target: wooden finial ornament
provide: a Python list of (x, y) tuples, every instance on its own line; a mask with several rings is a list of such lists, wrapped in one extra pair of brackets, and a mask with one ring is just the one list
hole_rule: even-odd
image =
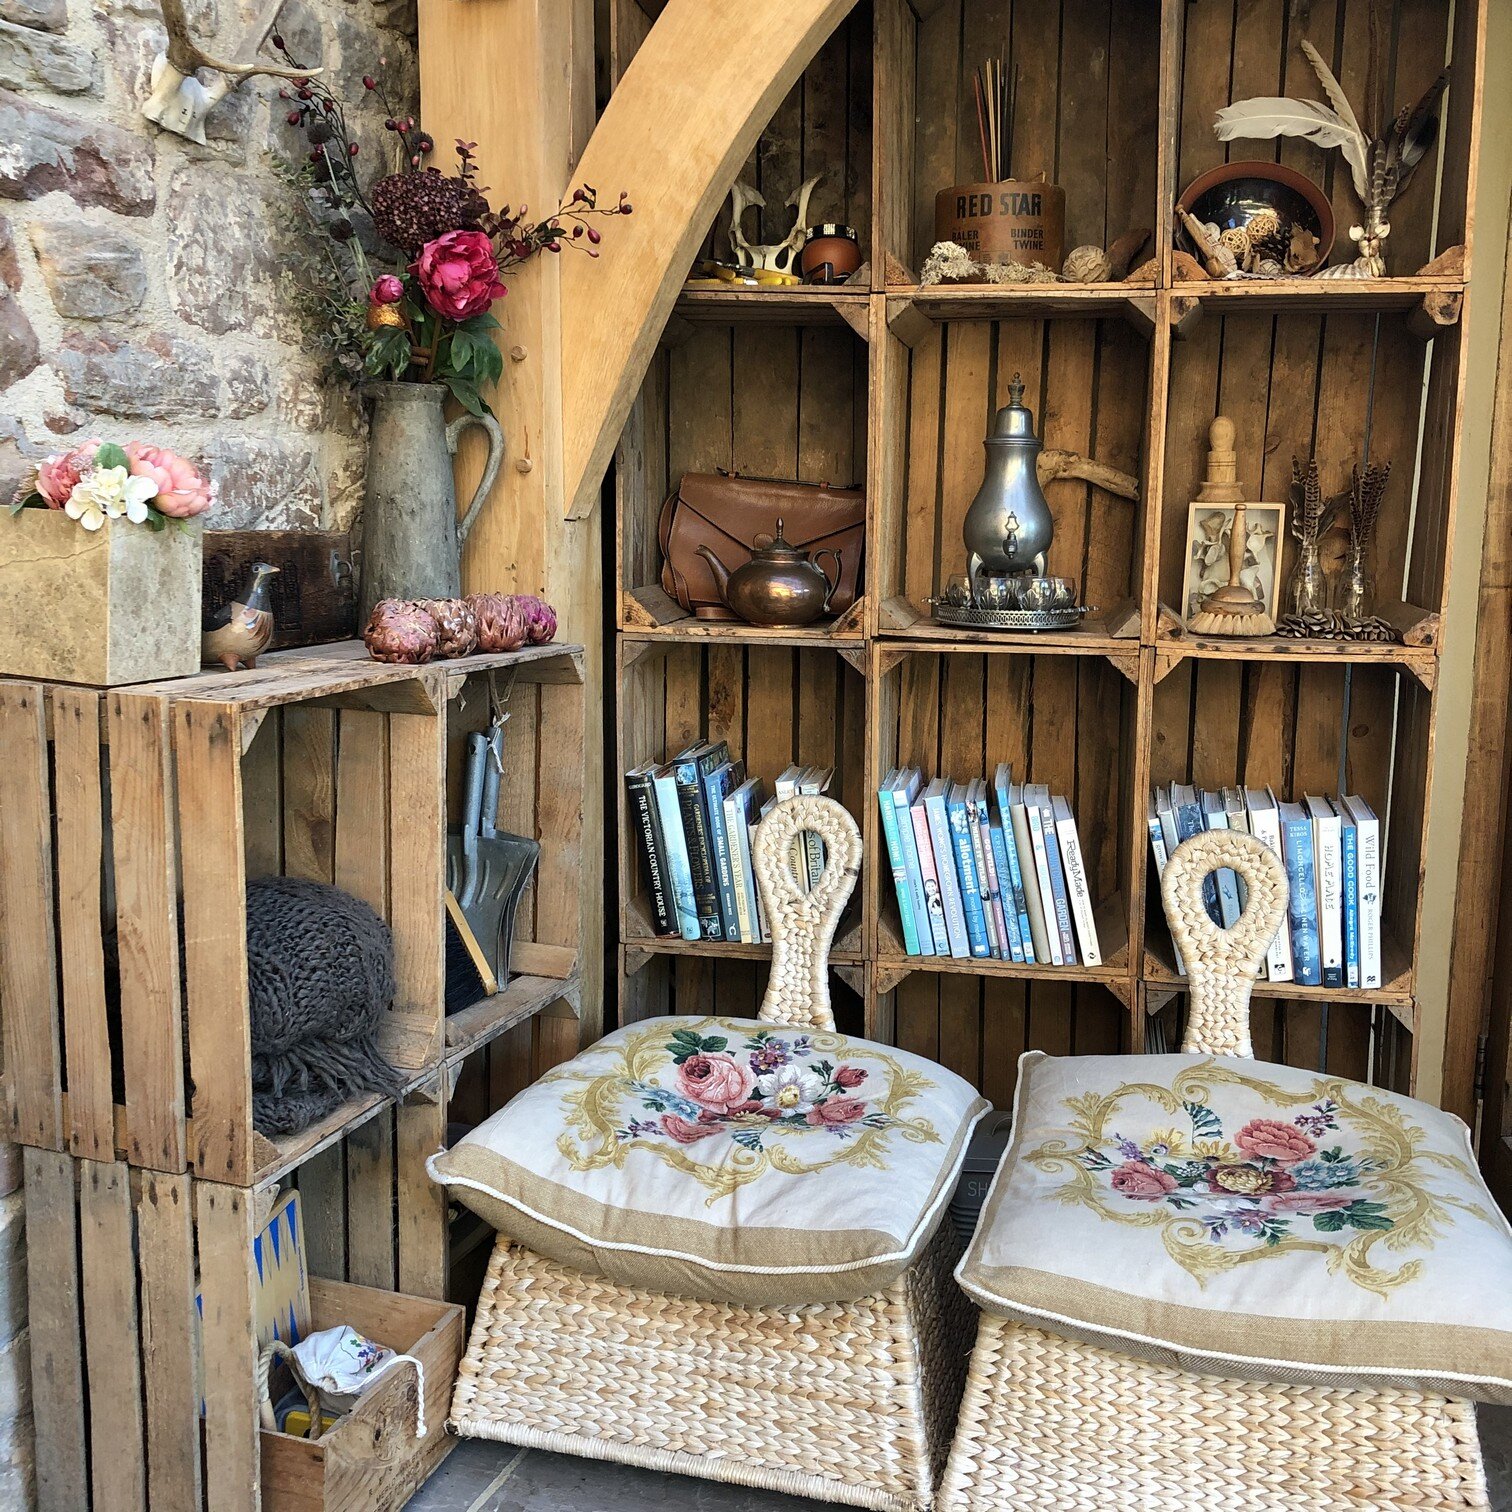
[(1193, 634), (1238, 637), (1274, 635), (1275, 624), (1265, 607), (1241, 582), (1246, 542), (1246, 505), (1237, 476), (1237, 454), (1234, 447), (1235, 427), (1230, 419), (1219, 415), (1210, 426), (1207, 476), (1197, 497), (1196, 503), (1232, 504), (1233, 510), (1228, 540), (1229, 582), (1208, 595), (1187, 624)]

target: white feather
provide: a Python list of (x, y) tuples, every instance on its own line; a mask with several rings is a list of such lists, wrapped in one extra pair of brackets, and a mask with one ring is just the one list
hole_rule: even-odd
[(1322, 149), (1340, 149), (1350, 163), (1357, 189), (1364, 203), (1365, 161), (1357, 128), (1353, 128), (1333, 110), (1320, 102), (1283, 97), (1258, 97), (1234, 103), (1218, 112), (1215, 121), (1215, 132), (1220, 140), (1273, 138), (1279, 136), (1299, 137), (1310, 141)]
[(1368, 203), (1369, 174), (1368, 169), (1369, 143), (1341, 86), (1315, 47), (1304, 38), (1299, 45), (1312, 67), (1327, 97), (1340, 119), (1352, 134), (1353, 140), (1339, 144), (1350, 165), (1355, 189), (1362, 204)]

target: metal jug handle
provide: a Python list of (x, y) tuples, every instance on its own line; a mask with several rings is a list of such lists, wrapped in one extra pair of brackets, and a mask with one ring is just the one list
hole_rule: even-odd
[(464, 545), (479, 513), (494, 485), (503, 458), (504, 440), (501, 429), (492, 415), (464, 413), (446, 427), (445, 438), (448, 451), (454, 457), (461, 432), (470, 425), (479, 425), (487, 431), (489, 438), (489, 450), (482, 476), (465, 513), (458, 526), (458, 546)]
[[(829, 613), (832, 596), (839, 588), (842, 570), (842, 562), (839, 552), (832, 548), (820, 548), (811, 554), (810, 560), (818, 567), (825, 579), (827, 586), (827, 591), (821, 609), (821, 613)], [(832, 581), (829, 575), (819, 563), (819, 559), (825, 556), (833, 557), (835, 565), (834, 577)]]

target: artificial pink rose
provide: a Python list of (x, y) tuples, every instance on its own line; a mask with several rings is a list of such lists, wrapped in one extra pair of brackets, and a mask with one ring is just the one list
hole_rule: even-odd
[(676, 1078), (678, 1089), (684, 1095), (706, 1107), (721, 1112), (732, 1112), (747, 1100), (755, 1084), (755, 1076), (748, 1066), (739, 1064), (730, 1055), (723, 1053), (695, 1053), (677, 1068)]
[(689, 1145), (719, 1133), (721, 1126), (697, 1124), (673, 1115), (668, 1114), (661, 1117), (661, 1125), (663, 1132), (680, 1144)]
[(1176, 1189), (1177, 1183), (1173, 1177), (1143, 1161), (1131, 1160), (1114, 1169), (1110, 1178), (1113, 1189), (1126, 1197), (1144, 1200), (1155, 1200)]
[(1284, 1164), (1291, 1164), (1313, 1154), (1317, 1148), (1316, 1143), (1291, 1124), (1269, 1119), (1255, 1119), (1240, 1129), (1234, 1137), (1236, 1145), (1247, 1154), (1255, 1158), (1268, 1158)]
[(404, 287), (400, 278), (391, 274), (385, 274), (378, 277), (371, 288), (368, 298), (370, 304), (375, 306), (396, 304), (404, 297)]
[(816, 1127), (835, 1127), (847, 1125), (858, 1121), (866, 1115), (866, 1104), (859, 1099), (847, 1097), (831, 1097), (816, 1105), (806, 1116), (807, 1124)]
[(842, 1066), (835, 1073), (833, 1080), (840, 1087), (847, 1090), (856, 1088), (867, 1078), (867, 1072), (859, 1067), (847, 1066)]
[(150, 502), (162, 515), (180, 519), (192, 518), (206, 512), (211, 506), (210, 486), (192, 464), (169, 450), (133, 441), (125, 448), (131, 475), (151, 478), (157, 484), (158, 492)]
[(441, 316), (458, 321), (486, 312), (492, 303), (507, 292), (499, 280), (497, 262), (488, 236), (480, 231), (448, 231), (425, 245), (411, 267), (430, 306)]
[(36, 489), (50, 508), (60, 509), (65, 505), (82, 476), (92, 465), (95, 454), (102, 443), (97, 439), (91, 439), (64, 455), (48, 457), (39, 464), (37, 470)]

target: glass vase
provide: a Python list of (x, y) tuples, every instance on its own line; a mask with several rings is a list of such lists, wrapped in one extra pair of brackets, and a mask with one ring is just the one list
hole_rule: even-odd
[(1375, 599), (1375, 584), (1369, 561), (1368, 543), (1352, 541), (1348, 554), (1340, 571), (1335, 597), (1335, 607), (1346, 620), (1356, 622), (1367, 618), (1373, 611)]
[(1300, 616), (1319, 613), (1328, 608), (1328, 584), (1321, 562), (1316, 541), (1299, 543), (1296, 558), (1288, 578), (1286, 593), (1286, 609), (1289, 614)]

